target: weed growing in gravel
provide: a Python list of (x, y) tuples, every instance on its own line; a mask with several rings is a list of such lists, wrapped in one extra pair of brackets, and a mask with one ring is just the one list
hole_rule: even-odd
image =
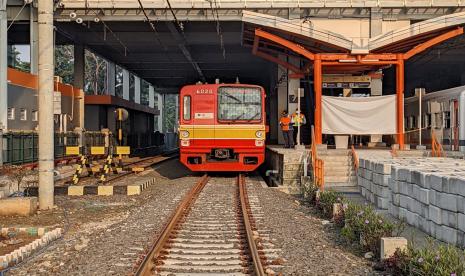
[(342, 203), (342, 194), (332, 191), (325, 191), (320, 193), (320, 196), (318, 201), (317, 202), (317, 207), (322, 211), (323, 215), (327, 218), (332, 218), (333, 214), (333, 205), (336, 203)]
[(341, 235), (349, 242), (353, 243), (358, 241), (364, 250), (373, 252), (375, 256), (379, 256), (379, 242), (382, 237), (388, 237), (397, 236), (401, 231), (403, 224), (398, 224), (388, 221), (381, 215), (377, 214), (373, 207), (366, 205), (352, 204), (348, 204), (344, 211), (344, 225), (341, 231)]
[(429, 240), (425, 248), (414, 248), (413, 246), (409, 245), (405, 251), (397, 250), (394, 255), (383, 262), (384, 268), (393, 275), (407, 275), (450, 276), (461, 276), (465, 275), (465, 252), (451, 245), (444, 245), (434, 246), (431, 240)]

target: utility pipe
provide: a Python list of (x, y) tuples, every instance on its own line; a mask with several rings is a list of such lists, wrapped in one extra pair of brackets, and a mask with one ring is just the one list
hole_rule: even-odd
[(267, 177), (272, 175), (270, 174), (276, 174), (280, 172), (277, 170), (267, 170), (265, 173), (265, 174)]
[(53, 116), (54, 112), (53, 108), (54, 74), (54, 66), (53, 62), (54, 58), (53, 31), (53, 1), (47, 0), (38, 0), (38, 45), (39, 49), (38, 80), (38, 96), (39, 118), (39, 154), (39, 208), (43, 210), (53, 208), (54, 204), (54, 123)]

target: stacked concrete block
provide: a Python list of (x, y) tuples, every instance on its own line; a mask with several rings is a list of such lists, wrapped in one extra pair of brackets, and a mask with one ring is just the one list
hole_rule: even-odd
[[(358, 181), (362, 194), (379, 208), (386, 209), (385, 203), (378, 200), (388, 198), (387, 208), (393, 216), (403, 220), (442, 241), (460, 246), (465, 247), (465, 161), (447, 158), (412, 158), (378, 159), (372, 158), (360, 160), (359, 177)], [(390, 167), (390, 174), (385, 174)]]
[(391, 168), (390, 159), (375, 159), (377, 160), (359, 159), (358, 179), (358, 183), (361, 194), (369, 201), (373, 203), (378, 208), (388, 210), (391, 199), (391, 192), (389, 187)]

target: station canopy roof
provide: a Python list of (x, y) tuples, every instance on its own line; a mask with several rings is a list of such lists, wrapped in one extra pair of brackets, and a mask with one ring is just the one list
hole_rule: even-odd
[[(351, 57), (381, 54), (404, 54), (406, 59), (448, 39), (464, 34), (461, 26), (465, 24), (465, 12), (451, 14), (423, 21), (370, 38), (360, 39), (352, 39), (331, 31), (314, 27), (311, 21), (293, 20), (253, 12), (243, 11), (244, 32), (243, 39), (245, 45), (253, 46), (259, 36), (259, 43), (253, 51), (258, 55), (270, 60), (281, 55), (292, 56), (300, 58), (307, 64), (301, 73), (308, 73), (313, 63), (300, 54), (283, 44), (289, 42), (314, 54), (346, 54)], [(344, 65), (323, 67), (324, 73), (351, 73), (355, 74), (379, 69), (390, 65), (351, 64), (350, 60), (340, 60), (348, 65)], [(283, 38), (284, 42), (272, 38), (274, 37)]]

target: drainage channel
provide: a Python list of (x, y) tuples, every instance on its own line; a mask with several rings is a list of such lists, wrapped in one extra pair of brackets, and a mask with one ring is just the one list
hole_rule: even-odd
[(179, 205), (148, 254), (138, 268), (135, 275), (265, 275), (264, 265), (266, 261), (265, 256), (257, 245), (259, 240), (259, 233), (254, 227), (253, 217), (250, 210), (244, 176), (239, 174), (234, 183), (231, 178), (214, 178), (204, 175), (185, 197)]

